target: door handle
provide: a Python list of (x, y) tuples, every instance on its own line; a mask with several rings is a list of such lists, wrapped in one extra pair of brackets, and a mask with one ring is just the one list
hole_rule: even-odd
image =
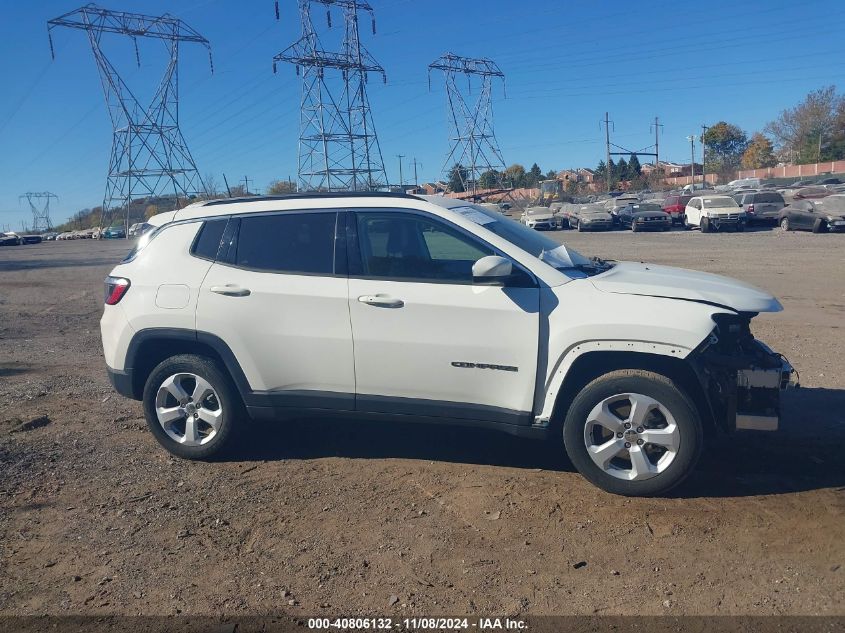
[(232, 284), (226, 284), (228, 285), (216, 286), (211, 286), (209, 291), (226, 296), (231, 296), (235, 297), (248, 296), (251, 294), (251, 290)]
[(379, 307), (396, 308), (400, 308), (404, 306), (404, 300), (399, 299), (384, 295), (363, 295), (358, 297), (358, 301), (365, 304)]

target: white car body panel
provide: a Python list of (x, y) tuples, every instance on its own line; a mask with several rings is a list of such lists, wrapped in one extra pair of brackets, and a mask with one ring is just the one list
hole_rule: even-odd
[[(196, 329), (219, 337), (229, 345), (253, 390), (274, 392), (306, 390), (354, 394), (355, 384), (351, 328), (347, 306), (347, 279), (340, 277), (259, 272), (216, 263), (211, 266), (202, 285), (196, 313)], [(249, 296), (225, 296), (210, 289), (229, 285), (250, 290)]]
[[(105, 342), (109, 337), (105, 333), (119, 327), (124, 318), (133, 332), (151, 328), (179, 328), (191, 330), (196, 328), (195, 316), (197, 297), (204, 278), (212, 262), (190, 256), (188, 249), (201, 225), (198, 221), (165, 227), (130, 263), (120, 263), (110, 275), (131, 279), (130, 289), (117, 305), (105, 307), (101, 328), (104, 333), (104, 349), (107, 345), (111, 348), (106, 357), (112, 356), (108, 366), (122, 370), (131, 335), (121, 333), (117, 341)], [(166, 295), (173, 286), (186, 286), (187, 294), (186, 301), (180, 302), (180, 307), (166, 307), (162, 301), (157, 301), (160, 292)]]
[[(354, 335), (357, 394), (365, 394), (475, 404), (523, 412), (531, 412), (536, 375), (539, 314), (539, 290), (535, 288), (505, 288), (489, 286), (391, 281), (351, 278), (349, 282), (349, 307)], [(385, 308), (362, 303), (357, 297), (377, 294), (403, 300), (402, 308)], [(453, 363), (464, 363), (515, 367), (518, 371), (460, 366), (456, 367)]]

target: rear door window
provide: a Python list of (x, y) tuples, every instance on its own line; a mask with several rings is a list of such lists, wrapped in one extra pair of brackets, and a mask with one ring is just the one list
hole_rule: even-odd
[(335, 269), (335, 238), (337, 215), (335, 211), (314, 212), (286, 212), (271, 214), (257, 214), (241, 217), (235, 251), (230, 257), (235, 266), (260, 271), (296, 274), (331, 275)]

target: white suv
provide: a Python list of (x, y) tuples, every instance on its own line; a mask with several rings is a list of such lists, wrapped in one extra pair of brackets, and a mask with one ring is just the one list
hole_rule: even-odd
[(750, 335), (749, 321), (758, 312), (782, 310), (778, 301), (764, 291), (728, 278), (647, 264), (589, 259), (499, 213), (458, 200), (374, 193), (301, 195), (204, 202), (151, 218), (154, 227), (106, 280), (102, 336), (109, 376), (119, 393), (142, 401), (150, 431), (168, 451), (185, 458), (207, 458), (228, 447), (253, 418), (274, 419), (319, 415), (442, 422), (497, 429), (520, 436), (562, 441), (572, 462), (586, 478), (608, 491), (631, 495), (659, 495), (680, 482), (694, 466), (706, 434), (746, 428), (772, 430), (778, 427), (780, 390), (789, 382), (793, 368)]

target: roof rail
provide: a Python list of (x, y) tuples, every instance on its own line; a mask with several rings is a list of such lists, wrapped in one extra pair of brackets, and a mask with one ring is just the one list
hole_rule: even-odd
[(279, 200), (304, 199), (337, 198), (360, 197), (394, 198), (403, 199), (420, 199), (419, 197), (411, 194), (388, 192), (304, 192), (279, 195), (255, 196), (213, 200), (202, 203), (201, 206), (213, 206), (249, 202), (258, 202)]

